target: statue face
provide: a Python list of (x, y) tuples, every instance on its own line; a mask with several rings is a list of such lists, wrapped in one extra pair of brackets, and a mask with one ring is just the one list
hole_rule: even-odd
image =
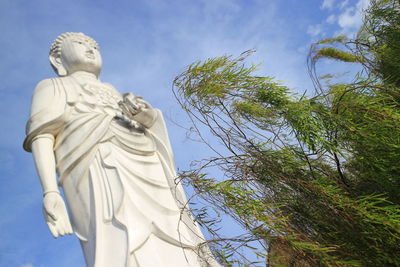
[(61, 61), (63, 66), (66, 70), (69, 75), (77, 71), (84, 71), (92, 73), (98, 76), (101, 70), (102, 62), (101, 56), (98, 48), (88, 37), (82, 36), (74, 36), (64, 40), (61, 49)]

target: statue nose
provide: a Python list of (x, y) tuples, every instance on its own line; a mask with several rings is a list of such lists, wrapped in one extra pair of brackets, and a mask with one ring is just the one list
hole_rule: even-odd
[(86, 48), (86, 52), (95, 53), (93, 51), (94, 49), (91, 44), (87, 43), (84, 43), (84, 44)]
[(88, 54), (90, 54), (94, 55), (94, 49), (92, 47), (88, 46), (86, 47), (86, 51), (84, 51)]

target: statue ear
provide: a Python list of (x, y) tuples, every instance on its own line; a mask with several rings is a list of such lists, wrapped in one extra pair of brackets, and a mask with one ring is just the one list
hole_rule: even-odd
[(62, 63), (61, 58), (57, 56), (57, 57), (53, 55), (50, 55), (49, 58), (51, 65), (55, 72), (60, 76), (66, 76), (67, 74), (67, 72)]

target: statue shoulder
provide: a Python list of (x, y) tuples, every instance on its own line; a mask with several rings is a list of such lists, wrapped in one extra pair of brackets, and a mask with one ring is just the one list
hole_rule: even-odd
[(49, 79), (45, 79), (41, 81), (36, 85), (34, 93), (35, 92), (36, 94), (36, 91), (43, 91), (47, 89), (45, 88), (50, 88), (54, 87), (54, 83), (52, 78), (47, 78)]
[(45, 79), (41, 81), (37, 84), (35, 88), (35, 92), (38, 91), (50, 91), (59, 89), (63, 89), (64, 86), (71, 86), (71, 84), (75, 84), (74, 80), (67, 76), (65, 77), (58, 77)]
[(36, 86), (33, 93), (30, 116), (26, 126), (26, 132), (27, 136), (23, 146), (26, 151), (31, 152), (31, 143), (34, 137), (42, 133), (50, 133), (52, 134), (59, 125), (60, 119), (64, 113), (66, 102), (65, 90), (60, 85), (58, 78), (46, 79), (39, 82)]
[(59, 85), (62, 78), (48, 78), (50, 79), (45, 79), (39, 82), (36, 86), (33, 93), (32, 98), (31, 115), (32, 115), (40, 111), (47, 106), (56, 103), (60, 103), (60, 100), (65, 98), (64, 88), (61, 88)]

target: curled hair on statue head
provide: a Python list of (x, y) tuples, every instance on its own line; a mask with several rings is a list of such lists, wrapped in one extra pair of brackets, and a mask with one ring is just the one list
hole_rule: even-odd
[(56, 57), (61, 55), (61, 48), (64, 41), (69, 38), (76, 38), (80, 39), (83, 38), (89, 40), (95, 47), (99, 48), (99, 46), (97, 42), (92, 38), (82, 33), (72, 32), (67, 32), (58, 36), (53, 42), (50, 49), (50, 55), (54, 56)]
[(62, 45), (65, 40), (70, 38), (75, 39), (83, 39), (88, 41), (95, 47), (99, 49), (99, 46), (97, 42), (92, 38), (82, 33), (74, 32), (67, 32), (58, 36), (53, 42), (50, 48), (49, 57), (50, 62), (52, 67), (57, 74), (61, 76), (65, 76), (66, 72), (60, 66), (61, 62), (58, 62), (61, 57), (61, 55)]

